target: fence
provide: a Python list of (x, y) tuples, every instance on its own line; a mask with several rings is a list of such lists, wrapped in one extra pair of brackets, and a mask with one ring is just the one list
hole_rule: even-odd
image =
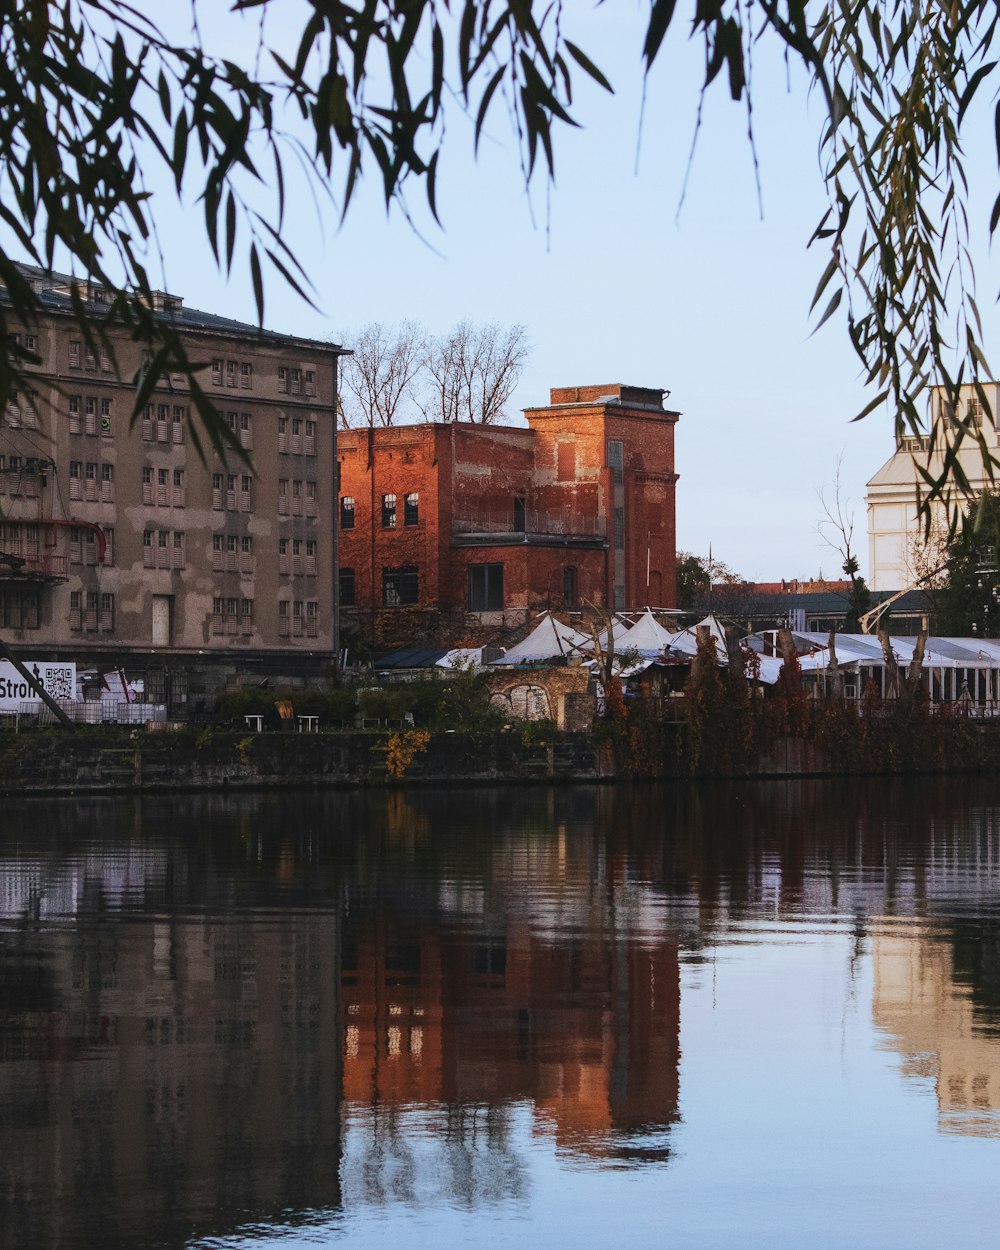
[[(164, 722), (168, 719), (166, 704), (113, 702), (108, 701), (94, 702), (60, 701), (56, 703), (70, 720), (79, 724), (143, 725), (149, 722)], [(36, 724), (40, 726), (50, 726), (59, 723), (55, 714), (47, 705), (36, 703), (22, 703), (17, 714), (21, 725)]]

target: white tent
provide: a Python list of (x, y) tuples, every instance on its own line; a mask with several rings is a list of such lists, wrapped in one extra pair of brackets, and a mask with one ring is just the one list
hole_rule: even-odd
[(711, 636), (715, 640), (716, 653), (720, 664), (728, 664), (728, 653), (724, 629), (713, 615), (709, 615), (694, 626), (689, 627), (673, 635), (670, 644), (673, 649), (694, 656), (697, 651), (697, 629), (703, 626), (707, 627)]
[(436, 662), (435, 666), (450, 669), (458, 668), (467, 669), (475, 669), (482, 665), (483, 647), (459, 647), (450, 650)]
[[(991, 709), (1000, 705), (1000, 640), (929, 636), (926, 641), (922, 668), (927, 673), (932, 703), (966, 699)], [(863, 679), (871, 678), (885, 692), (885, 659), (880, 640), (874, 635), (837, 633), (835, 642), (838, 665), (846, 671), (859, 671)], [(793, 637), (802, 671), (822, 673), (829, 668), (830, 658), (827, 633), (793, 631)], [(912, 635), (890, 635), (890, 646), (900, 670), (904, 672), (912, 660), (917, 640)], [(763, 647), (761, 636), (751, 636), (745, 641), (756, 649)], [(780, 658), (774, 657), (769, 668), (781, 664)], [(761, 655), (762, 662), (770, 659)]]
[(651, 611), (647, 609), (633, 626), (619, 635), (616, 631), (615, 642), (616, 651), (620, 653), (629, 650), (635, 650), (642, 658), (651, 658), (663, 653), (665, 648), (671, 646), (676, 635), (657, 623)]
[(592, 641), (585, 635), (558, 621), (547, 611), (525, 639), (507, 650), (503, 657), (493, 662), (494, 665), (505, 666), (527, 663), (538, 663), (563, 657), (582, 660), (589, 642), (592, 647)]

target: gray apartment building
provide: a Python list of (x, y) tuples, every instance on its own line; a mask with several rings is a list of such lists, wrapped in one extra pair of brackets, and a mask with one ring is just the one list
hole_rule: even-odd
[[(333, 656), (335, 423), (339, 347), (270, 331), (185, 307), (178, 296), (158, 295), (156, 308), (180, 326), (190, 357), (204, 363), (203, 385), (250, 459), (216, 456), (202, 439), (204, 459), (193, 443), (189, 397), (183, 377), (164, 378), (138, 421), (130, 425), (142, 348), (124, 329), (107, 328), (116, 356), (90, 350), (71, 314), (70, 277), (24, 268), (46, 310), (36, 323), (21, 330), (23, 343), (40, 357), (29, 386), (12, 395), (0, 422), (0, 638), (24, 658), (77, 661), (78, 668), (121, 668), (145, 680), (148, 699), (179, 704), (236, 678), (291, 677), (324, 671)], [(102, 291), (92, 287), (85, 291), (96, 316), (107, 310)]]

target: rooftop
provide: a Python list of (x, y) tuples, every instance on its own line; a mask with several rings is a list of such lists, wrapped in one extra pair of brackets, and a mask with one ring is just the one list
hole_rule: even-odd
[[(261, 328), (255, 324), (184, 306), (183, 298), (163, 291), (153, 291), (153, 306), (155, 311), (186, 329), (255, 338), (277, 343), (292, 343), (342, 353), (346, 350), (335, 344)], [(42, 305), (54, 312), (73, 313), (72, 288), (76, 284), (86, 309), (96, 315), (107, 314), (110, 304), (107, 291), (98, 282), (19, 263), (19, 269), (37, 294)], [(1, 286), (0, 290), (6, 295), (6, 288)]]

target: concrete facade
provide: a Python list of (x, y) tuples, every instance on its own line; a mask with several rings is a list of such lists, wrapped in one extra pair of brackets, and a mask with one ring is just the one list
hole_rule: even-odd
[(481, 641), (487, 633), (518, 625), (545, 608), (675, 606), (675, 473), (673, 428), (680, 414), (664, 408), (662, 390), (616, 385), (552, 389), (549, 406), (526, 409), (527, 429), (450, 423), (340, 431), (338, 449), (341, 473), (340, 542), (341, 588), (345, 631), (384, 644), (422, 640)]
[[(868, 585), (874, 591), (899, 590), (914, 584), (920, 573), (918, 551), (925, 526), (917, 513), (917, 488), (923, 480), (918, 469), (922, 465), (936, 475), (942, 471), (943, 457), (941, 451), (930, 452), (930, 434), (898, 436), (895, 453), (868, 483), (866, 499), (868, 523), (869, 561)], [(931, 388), (929, 395), (927, 429), (941, 431), (956, 419), (979, 431), (993, 455), (1000, 455), (1000, 441), (996, 421), (1000, 405), (1000, 384), (991, 382), (983, 385), (993, 414), (986, 413), (973, 385), (961, 387), (960, 409), (954, 416), (945, 410), (945, 398), (941, 388)], [(988, 486), (978, 441), (966, 436), (958, 455), (959, 463), (975, 496)], [(947, 528), (947, 505), (937, 504), (933, 513), (942, 527)], [(953, 504), (962, 508), (967, 501), (956, 493)]]
[[(40, 358), (30, 392), (12, 396), (0, 427), (0, 627), (4, 640), (28, 656), (74, 658), (83, 666), (110, 662), (136, 668), (222, 657), (241, 670), (263, 660), (296, 666), (328, 661), (333, 647), (333, 479), (338, 348), (186, 309), (178, 296), (163, 296), (163, 315), (180, 324), (189, 354), (205, 363), (203, 387), (228, 423), (250, 462), (231, 449), (224, 459), (207, 448), (203, 461), (193, 438), (201, 430), (182, 377), (173, 374), (158, 386), (140, 419), (129, 427), (142, 348), (112, 322), (103, 321), (115, 355), (90, 353), (71, 314), (68, 278), (26, 269), (47, 310), (36, 325), (24, 330), (24, 341)], [(100, 291), (90, 290), (94, 318), (107, 317)]]

